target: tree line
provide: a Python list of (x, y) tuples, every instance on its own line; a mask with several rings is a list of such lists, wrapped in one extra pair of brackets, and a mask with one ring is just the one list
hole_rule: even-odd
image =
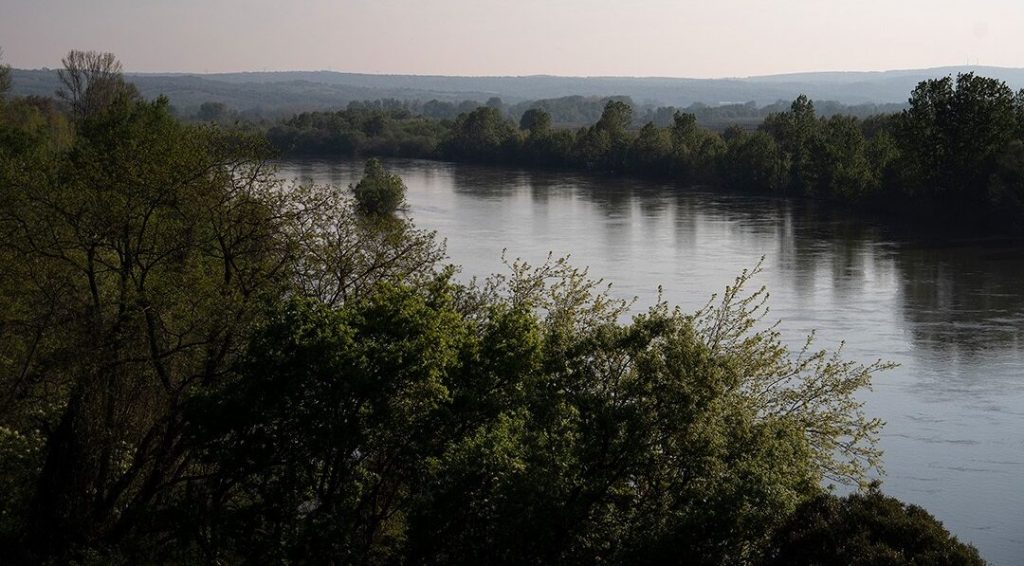
[[(759, 564), (874, 563), (981, 564), (976, 550), (955, 540), (928, 512), (884, 496), (868, 482), (881, 457), (876, 445), (880, 422), (865, 415), (856, 395), (886, 363), (859, 365), (826, 350), (789, 351), (775, 328), (760, 325), (766, 293), (749, 287), (755, 268), (694, 314), (661, 303), (622, 322), (628, 307), (563, 259), (532, 266), (510, 260), (507, 272), (473, 284), (457, 283), (436, 235), (418, 230), (403, 214), (405, 184), (375, 160), (368, 161), (363, 179), (351, 188), (283, 183), (274, 176), (263, 136), (175, 120), (166, 99), (142, 100), (109, 54), (73, 52), (65, 59), (58, 99), (0, 99), (0, 372), (0, 554), (6, 563), (132, 564), (137, 563), (616, 563)], [(865, 488), (841, 499), (822, 487), (827, 480)], [(608, 117), (593, 136), (615, 138), (623, 125)]]
[(532, 167), (553, 167), (654, 177), (773, 194), (810, 196), (883, 211), (904, 219), (941, 222), (966, 232), (993, 229), (1019, 232), (1024, 229), (1024, 91), (1015, 93), (1003, 82), (970, 74), (925, 81), (912, 92), (905, 111), (862, 118), (841, 114), (820, 117), (813, 101), (799, 96), (786, 111), (770, 112), (753, 131), (734, 126), (718, 131), (701, 126), (693, 113), (673, 111), (669, 125), (660, 126), (651, 120), (638, 128), (628, 100), (608, 100), (595, 124), (575, 129), (554, 127), (550, 113), (541, 106), (525, 110), (517, 124), (508, 118), (497, 103), (472, 109), (451, 120), (429, 120), (400, 109), (382, 109), (365, 106), (338, 112), (301, 114), (268, 130), (270, 142), (286, 154), (351, 155), (394, 155)]

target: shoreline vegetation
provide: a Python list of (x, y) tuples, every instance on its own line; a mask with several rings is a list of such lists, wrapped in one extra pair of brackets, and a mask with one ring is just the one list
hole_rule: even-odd
[(1024, 235), (1024, 91), (1015, 93), (999, 80), (967, 74), (924, 81), (911, 93), (906, 111), (860, 118), (838, 114), (819, 118), (813, 102), (802, 95), (786, 111), (770, 112), (753, 131), (732, 125), (719, 132), (700, 126), (694, 114), (676, 111), (667, 126), (658, 126), (652, 121), (637, 127), (628, 101), (609, 99), (595, 124), (577, 129), (554, 127), (550, 113), (542, 107), (525, 109), (517, 125), (507, 116), (499, 99), (449, 119), (427, 118), (413, 113), (399, 101), (355, 102), (339, 112), (307, 112), (262, 128), (275, 149), (286, 157), (376, 156), (426, 158), (460, 162), (624, 174), (766, 194), (796, 196), (832, 201), (850, 208), (880, 214), (905, 223), (935, 226), (966, 238), (975, 234)]
[[(563, 259), (534, 266), (511, 261), (506, 272), (471, 285), (455, 282), (440, 240), (403, 217), (405, 183), (375, 160), (368, 161), (362, 180), (352, 188), (284, 183), (273, 176), (263, 135), (176, 120), (166, 99), (143, 100), (111, 54), (73, 51), (64, 60), (57, 100), (7, 98), (7, 67), (0, 66), (0, 464), (0, 556), (14, 564), (258, 563), (737, 564), (984, 564), (976, 549), (959, 541), (926, 511), (884, 495), (870, 479), (882, 465), (876, 439), (883, 423), (865, 414), (857, 396), (888, 363), (857, 364), (829, 350), (787, 348), (775, 327), (762, 324), (767, 293), (750, 287), (755, 268), (694, 314), (661, 302), (623, 324), (624, 304)], [(620, 107), (612, 105), (598, 124), (581, 135), (599, 160), (629, 158)], [(505, 141), (464, 135), (445, 138), (445, 148), (487, 161)], [(475, 132), (495, 115), (486, 111), (456, 120), (459, 132)], [(794, 116), (779, 119), (784, 132), (819, 122)], [(682, 118), (680, 139), (707, 139)], [(858, 487), (853, 495), (837, 497), (825, 482)], [(543, 116), (536, 116), (534, 143), (544, 138)]]

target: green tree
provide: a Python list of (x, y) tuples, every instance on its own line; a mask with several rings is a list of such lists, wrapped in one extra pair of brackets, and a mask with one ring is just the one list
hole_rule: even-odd
[(864, 418), (853, 396), (878, 366), (861, 367), (820, 352), (791, 357), (773, 331), (750, 332), (762, 295), (742, 296), (743, 278), (717, 304), (691, 316), (661, 305), (625, 324), (618, 323), (626, 305), (608, 298), (583, 273), (560, 261), (534, 268), (514, 263), (511, 273), (470, 288), (451, 283), (447, 275), (417, 287), (387, 284), (334, 310), (315, 303), (290, 301), (272, 310), (257, 331), (233, 384), (197, 401), (193, 413), (207, 468), (220, 470), (197, 493), (204, 495), (187, 509), (201, 509), (199, 526), (188, 534), (217, 552), (206, 559), (343, 560), (362, 562), (493, 562), (631, 563), (686, 559), (699, 563), (745, 562), (759, 556), (776, 524), (805, 499), (817, 494), (822, 477), (858, 479), (876, 454), (870, 443), (878, 423)]
[(0, 47), (0, 102), (1, 104), (4, 96), (11, 86), (11, 67), (3, 62), (3, 51)]
[(551, 115), (543, 109), (537, 108), (532, 108), (525, 111), (520, 120), (520, 129), (528, 131), (531, 136), (543, 135), (549, 131), (551, 124)]
[[(398, 214), (406, 188), (375, 159), (352, 189), (276, 182), (259, 139), (175, 120), (165, 99), (144, 102), (123, 83), (114, 60), (94, 54), (65, 69), (73, 128), (53, 101), (25, 98), (6, 102), (0, 120), (0, 354), (0, 555), (15, 562), (623, 563), (743, 564), (785, 556), (860, 556), (938, 560), (977, 557), (916, 511), (885, 499), (863, 503), (823, 496), (823, 482), (863, 485), (880, 458), (876, 443), (880, 422), (865, 415), (857, 394), (886, 363), (856, 365), (835, 352), (788, 348), (774, 326), (762, 327), (766, 292), (749, 290), (750, 272), (695, 314), (659, 304), (627, 320), (628, 304), (614, 300), (582, 271), (559, 259), (534, 267), (515, 261), (509, 271), (472, 284), (456, 283), (436, 239)], [(576, 134), (539, 125), (526, 137), (492, 107), (461, 115), (453, 125), (444, 149), (463, 159), (533, 158), (632, 171), (719, 164), (728, 183), (774, 191), (785, 186), (793, 155), (802, 160), (800, 177), (818, 192), (854, 190), (867, 167), (899, 161), (887, 124), (873, 123), (866, 143), (860, 123), (843, 117), (817, 121), (808, 102), (800, 102), (763, 132), (728, 131), (724, 138), (697, 127), (695, 118), (677, 113), (671, 129), (648, 124), (634, 135), (628, 104), (612, 100), (597, 124)], [(396, 132), (427, 138), (441, 132), (394, 101), (377, 101), (338, 112), (303, 113), (286, 122), (278, 134), (322, 149), (400, 147)], [(987, 194), (1010, 208), (1020, 193), (1024, 151), (1012, 140), (998, 156)]]
[(577, 162), (589, 169), (597, 169), (623, 172), (626, 167), (627, 154), (632, 141), (628, 130), (632, 121), (632, 107), (626, 102), (619, 100), (609, 100), (606, 104), (601, 117), (594, 126), (581, 130), (577, 137), (574, 151)]
[(990, 180), (989, 197), (995, 217), (1000, 219), (1002, 224), (1013, 228), (1018, 231), (1024, 228), (1024, 138), (1009, 143), (1004, 151), (998, 156), (995, 170)]
[(212, 482), (209, 497), (185, 505), (207, 505), (212, 531), (185, 529), (192, 537), (211, 537), (200, 546), (213, 550), (207, 560), (322, 561), (389, 563), (401, 559), (402, 542), (407, 537), (405, 519), (427, 474), (428, 458), (439, 454), (452, 423), (445, 421), (444, 408), (452, 400), (447, 377), (462, 363), (460, 350), (472, 339), (465, 321), (447, 306), (408, 287), (385, 286), (370, 296), (352, 300), (336, 311), (314, 302), (292, 301), (270, 315), (258, 329), (240, 366), (241, 378), (228, 389), (193, 408), (205, 463), (232, 481), (223, 488)]
[(813, 102), (804, 95), (800, 95), (792, 104), (788, 113), (771, 113), (760, 127), (772, 136), (783, 154), (788, 171), (787, 188), (803, 194), (810, 194), (818, 184), (817, 172), (812, 162), (812, 147), (820, 129)]
[(122, 97), (97, 110), (81, 113), (69, 144), (54, 143), (47, 129), (0, 123), (0, 135), (25, 140), (19, 145), (0, 144), (0, 258), (6, 266), (0, 277), (0, 454), (20, 454), (3, 463), (4, 481), (16, 484), (3, 503), (3, 553), (20, 561), (71, 560), (82, 552), (108, 547), (155, 553), (158, 540), (146, 533), (173, 531), (181, 489), (208, 472), (196, 466), (185, 411), (190, 399), (225, 384), (264, 305), (285, 296), (310, 296), (326, 305), (340, 304), (381, 280), (419, 281), (443, 254), (430, 236), (397, 221), (382, 227), (359, 218), (352, 200), (336, 189), (308, 186), (283, 187), (264, 161), (266, 152), (259, 140), (174, 120), (164, 98), (151, 102)]
[(218, 123), (225, 121), (229, 115), (229, 111), (225, 103), (208, 101), (201, 104), (196, 114), (196, 118), (201, 121), (207, 122)]
[(467, 114), (460, 115), (454, 123), (448, 136), (442, 144), (442, 153), (450, 158), (489, 162), (496, 162), (509, 158), (515, 153), (519, 139), (514, 125), (494, 107), (482, 106)]
[(716, 179), (715, 170), (717, 165), (727, 148), (723, 139), (717, 134), (697, 125), (695, 115), (677, 112), (673, 116), (673, 122), (670, 128), (673, 148), (673, 167), (677, 175), (689, 181), (709, 182)]
[(127, 102), (139, 96), (134, 86), (124, 80), (121, 64), (112, 53), (103, 52), (71, 50), (62, 60), (63, 67), (57, 71), (62, 87), (56, 91), (57, 97), (69, 104), (73, 118), (77, 122), (88, 116), (102, 111), (115, 104)]
[(768, 565), (807, 566), (820, 564), (877, 565), (985, 565), (976, 549), (957, 540), (930, 514), (918, 506), (904, 504), (873, 489), (869, 492), (849, 495), (842, 498), (829, 494), (822, 494), (802, 504), (775, 535), (769, 556), (764, 562)]
[(619, 100), (610, 100), (605, 106), (601, 116), (595, 126), (598, 130), (607, 132), (614, 138), (618, 138), (624, 136), (632, 124), (632, 119), (633, 111), (631, 105), (626, 102)]
[(818, 135), (812, 138), (809, 144), (809, 161), (805, 167), (811, 172), (805, 176), (809, 179), (813, 179), (815, 184), (804, 189), (813, 194), (850, 200), (862, 200), (868, 195), (877, 190), (879, 169), (872, 169), (869, 159), (867, 143), (856, 118), (843, 116), (833, 116), (820, 122)]
[(933, 199), (945, 210), (955, 210), (957, 215), (976, 215), (982, 211), (987, 197), (987, 186), (1000, 158), (1011, 144), (1021, 136), (1020, 108), (1021, 98), (1002, 82), (970, 73), (958, 75), (955, 81), (950, 77), (922, 82), (914, 90), (909, 101), (910, 107), (901, 114), (894, 130), (901, 156), (902, 186), (913, 195)]
[(358, 210), (369, 216), (378, 217), (388, 217), (393, 215), (405, 205), (405, 195), (407, 188), (400, 177), (386, 170), (378, 159), (371, 159), (366, 162), (363, 178), (352, 188)]
[[(4, 287), (14, 290), (11, 299), (28, 316), (6, 319), (5, 339), (17, 353), (18, 373), (4, 373), (3, 382), (12, 398), (41, 395), (37, 404), (18, 407), (30, 412), (42, 407), (46, 443), (28, 520), (31, 549), (61, 554), (73, 546), (111, 537), (117, 539), (142, 522), (149, 505), (166, 485), (179, 479), (182, 469), (180, 401), (196, 386), (214, 380), (229, 362), (238, 333), (251, 317), (254, 302), (280, 280), (288, 248), (271, 245), (276, 220), (259, 202), (262, 179), (247, 146), (179, 125), (168, 113), (166, 99), (150, 103), (142, 102), (82, 117), (72, 147), (61, 158), (56, 173), (38, 169), (36, 175), (14, 180), (3, 212), (4, 246), (20, 268), (6, 272)], [(18, 282), (18, 277), (45, 277), (60, 282), (59, 290)], [(17, 334), (33, 339), (28, 350)], [(245, 178), (226, 175), (229, 166)], [(34, 421), (17, 418), (21, 427)]]
[(504, 110), (505, 105), (500, 97), (491, 97), (486, 101), (485, 106), (498, 110), (499, 112)]
[(765, 132), (748, 133), (737, 129), (728, 136), (727, 149), (723, 157), (722, 178), (728, 186), (767, 192), (776, 192), (785, 188), (787, 180), (788, 164), (774, 139)]
[(668, 131), (657, 127), (651, 122), (640, 129), (630, 148), (627, 160), (628, 169), (649, 175), (667, 175), (671, 169), (672, 140)]

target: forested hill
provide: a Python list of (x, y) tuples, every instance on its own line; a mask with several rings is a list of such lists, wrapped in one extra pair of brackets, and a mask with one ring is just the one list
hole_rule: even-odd
[[(1024, 88), (1024, 69), (971, 66), (882, 72), (844, 72), (808, 73), (725, 79), (527, 76), (523, 77), (462, 77), (358, 74), (327, 71), (260, 72), (216, 74), (130, 74), (129, 78), (146, 98), (165, 93), (178, 108), (189, 109), (208, 101), (221, 102), (236, 110), (260, 109), (265, 112), (276, 113), (341, 107), (352, 101), (388, 98), (406, 100), (483, 101), (496, 96), (509, 103), (574, 95), (593, 96), (628, 96), (640, 104), (686, 106), (696, 103), (715, 104), (753, 101), (763, 105), (805, 94), (815, 100), (833, 100), (846, 104), (905, 102), (907, 95), (920, 81), (969, 71), (1004, 81), (1014, 90)], [(53, 70), (13, 70), (13, 94), (51, 96), (59, 82)]]

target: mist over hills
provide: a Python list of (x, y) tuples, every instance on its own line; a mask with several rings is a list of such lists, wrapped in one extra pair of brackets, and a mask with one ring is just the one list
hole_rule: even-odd
[[(684, 107), (696, 103), (711, 105), (752, 102), (763, 105), (805, 94), (815, 100), (830, 100), (852, 105), (870, 103), (904, 103), (919, 81), (966, 72), (1001, 79), (1015, 90), (1024, 88), (1024, 68), (957, 66), (940, 68), (875, 72), (815, 72), (739, 78), (707, 79), (645, 77), (564, 77), (543, 75), (511, 77), (461, 77), (414, 75), (380, 75), (319, 71), (252, 72), (205, 74), (164, 73), (127, 73), (128, 77), (147, 98), (165, 94), (176, 107), (188, 110), (206, 102), (221, 102), (236, 110), (258, 110), (264, 113), (286, 113), (298, 111), (340, 108), (353, 101), (392, 98), (401, 100), (484, 101), (492, 97), (500, 97), (507, 103), (571, 96), (630, 96), (637, 104)], [(13, 71), (13, 90), (16, 94), (49, 96), (58, 88), (58, 79), (54, 70), (18, 70)]]

